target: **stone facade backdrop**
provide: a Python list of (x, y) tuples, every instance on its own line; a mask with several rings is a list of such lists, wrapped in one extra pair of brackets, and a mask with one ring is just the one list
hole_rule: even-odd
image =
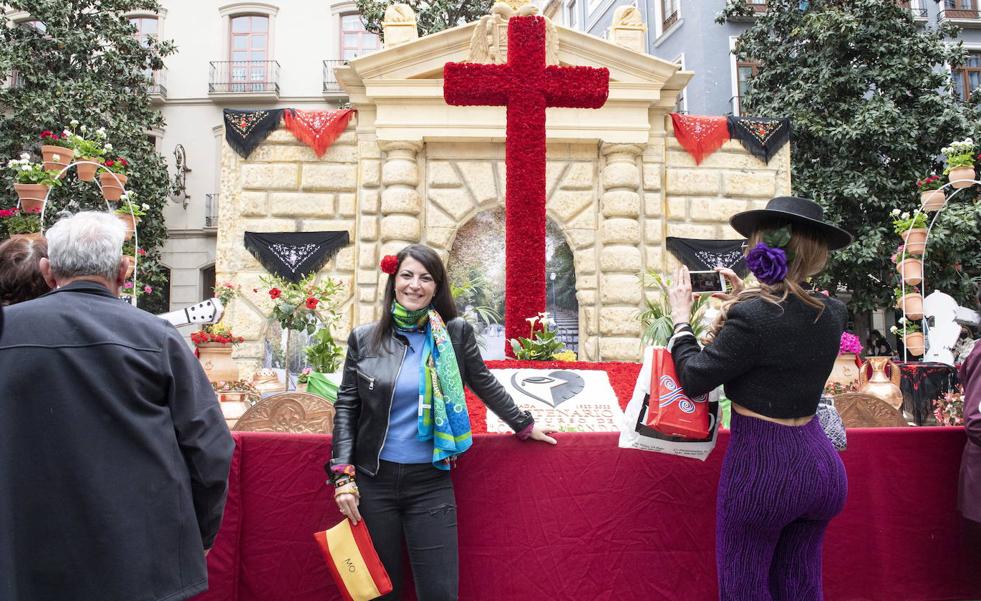
[[(360, 114), (321, 159), (284, 129), (275, 132), (245, 161), (225, 146), (222, 154), (221, 199), (216, 269), (218, 282), (235, 279), (244, 295), (231, 305), (228, 319), (235, 332), (248, 340), (234, 352), (246, 379), (260, 365), (271, 303), (259, 279), (264, 270), (243, 247), (243, 231), (348, 230), (353, 242), (322, 270), (345, 285), (337, 341), (344, 342), (352, 326), (377, 320), (385, 278), (378, 268), (380, 258), (416, 241), (431, 245), (446, 258), (460, 227), (479, 213), (504, 206), (503, 110), (444, 106), (441, 96), (440, 65), (466, 56), (470, 24), (358, 59), (338, 73)], [(771, 196), (791, 193), (789, 146), (765, 165), (732, 140), (697, 166), (672, 136), (668, 112), (691, 74), (678, 71), (678, 66), (560, 27), (562, 62), (569, 64), (611, 65), (611, 97), (607, 107), (594, 112), (559, 109), (550, 111), (547, 177), (547, 210), (573, 250), (579, 307), (580, 359), (595, 361), (639, 360), (641, 351), (637, 315), (643, 306), (642, 271), (675, 269), (677, 262), (664, 248), (665, 237), (739, 238), (726, 222), (732, 213), (763, 206)]]

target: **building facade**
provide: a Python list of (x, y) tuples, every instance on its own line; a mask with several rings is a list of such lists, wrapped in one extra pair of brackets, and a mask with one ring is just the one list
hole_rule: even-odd
[[(608, 37), (615, 10), (621, 6), (634, 6), (640, 11), (647, 26), (645, 45), (650, 55), (680, 64), (682, 68), (695, 73), (679, 102), (678, 110), (694, 114), (719, 115), (745, 113), (739, 99), (746, 93), (755, 69), (754, 64), (738, 62), (733, 52), (736, 38), (752, 24), (755, 16), (741, 21), (718, 24), (714, 20), (724, 7), (727, 0), (550, 0), (542, 3), (543, 12), (568, 27), (579, 29), (600, 37)], [(910, 0), (901, 3), (921, 27), (935, 27), (940, 21), (950, 21), (961, 27), (959, 37), (969, 54), (965, 64), (953, 72), (956, 91), (965, 97), (981, 85), (981, 0)], [(758, 15), (766, 12), (766, 0), (749, 0)]]
[(372, 52), (380, 47), (378, 36), (365, 31), (353, 1), (314, 2), (306, 0), (273, 3), (212, 1), (194, 2), (165, 0), (160, 14), (136, 13), (129, 15), (141, 34), (174, 41), (178, 51), (166, 59), (166, 70), (155, 75), (154, 97), (167, 123), (163, 130), (151, 133), (181, 191), (173, 194), (164, 212), (169, 234), (161, 259), (170, 273), (170, 309), (177, 309), (210, 297), (214, 285), (218, 213), (221, 200), (219, 189), (221, 148), (224, 143), (222, 109), (295, 108), (310, 110), (333, 110), (347, 102), (347, 96), (334, 77), (333, 68), (353, 58)]

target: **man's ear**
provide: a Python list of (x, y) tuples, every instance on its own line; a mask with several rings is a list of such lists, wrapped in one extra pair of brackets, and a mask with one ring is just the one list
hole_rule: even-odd
[(39, 268), (43, 278), (47, 284), (52, 289), (57, 288), (57, 284), (52, 274), (51, 269), (50, 262), (48, 258), (45, 257), (40, 259), (39, 264)]
[(127, 280), (127, 276), (131, 262), (130, 257), (124, 255), (121, 258), (116, 278), (116, 282), (115, 282), (118, 286), (122, 286)]

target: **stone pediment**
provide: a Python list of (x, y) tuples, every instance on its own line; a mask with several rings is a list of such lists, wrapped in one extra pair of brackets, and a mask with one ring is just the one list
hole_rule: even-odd
[[(455, 107), (446, 105), (442, 96), (442, 72), (444, 63), (467, 61), (476, 21), (352, 60), (349, 65), (335, 69), (338, 80), (360, 112), (359, 131), (374, 129), (379, 140), (469, 139), (504, 140), (505, 111), (504, 107)], [(682, 70), (676, 64), (625, 48), (588, 34), (558, 26), (560, 64), (609, 68), (611, 81), (609, 99), (602, 109), (548, 109), (548, 138), (558, 140), (646, 143), (651, 129), (651, 112), (666, 113), (672, 109), (681, 91), (693, 74)]]

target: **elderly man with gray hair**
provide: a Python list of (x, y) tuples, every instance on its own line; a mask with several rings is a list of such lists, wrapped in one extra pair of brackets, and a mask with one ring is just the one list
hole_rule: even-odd
[(42, 259), (41, 269), (54, 290), (38, 298), (5, 308), (5, 325), (0, 342), (0, 599), (42, 601), (177, 601), (207, 590), (206, 551), (213, 544), (223, 513), (233, 444), (211, 385), (184, 340), (170, 324), (117, 299), (129, 265), (121, 252), (125, 228), (109, 213), (83, 212), (60, 221), (48, 230), (49, 259)]

